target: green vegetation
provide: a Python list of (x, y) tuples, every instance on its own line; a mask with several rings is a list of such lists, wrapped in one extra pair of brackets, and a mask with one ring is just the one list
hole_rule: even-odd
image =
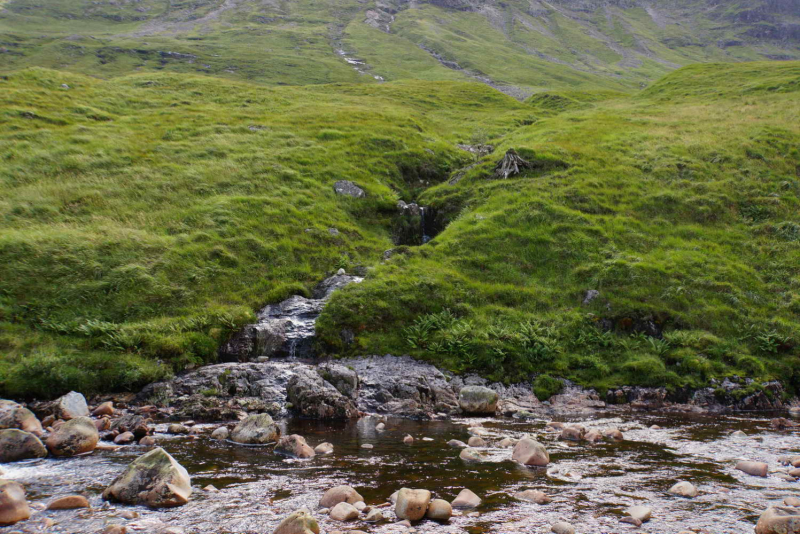
[[(451, 224), (430, 243), (387, 259), (365, 282), (334, 296), (319, 322), (319, 332), (333, 353), (407, 352), (458, 370), (473, 370), (497, 380), (516, 380), (541, 372), (601, 388), (630, 384), (676, 387), (705, 385), (709, 378), (733, 375), (779, 379), (791, 387), (800, 388), (800, 100), (800, 63), (693, 66), (674, 73), (637, 96), (563, 106), (551, 103), (580, 100), (571, 94), (530, 100), (531, 111), (542, 118), (499, 139), (496, 152), (468, 171), (456, 185), (442, 184), (429, 188), (421, 198)], [(530, 159), (563, 161), (568, 168), (535, 169), (504, 181), (493, 178), (493, 165), (509, 147)], [(338, 334), (344, 327), (357, 333), (355, 346), (343, 346)], [(598, 297), (584, 304), (588, 289), (601, 292)]]
[[(390, 246), (391, 220), (398, 197), (412, 200), (421, 180), (436, 182), (470, 160), (469, 154), (454, 147), (480, 129), (499, 136), (511, 129), (524, 105), (481, 84), (417, 82), (273, 89), (215, 79), (168, 74), (143, 74), (106, 81), (41, 69), (29, 69), (0, 78), (0, 272), (0, 382), (7, 395), (53, 395), (64, 390), (130, 389), (176, 370), (216, 360), (216, 346), (237, 328), (253, 319), (253, 310), (296, 293), (305, 294), (332, 269), (372, 263)], [(367, 199), (342, 198), (333, 193), (333, 182), (345, 177), (367, 190)]]

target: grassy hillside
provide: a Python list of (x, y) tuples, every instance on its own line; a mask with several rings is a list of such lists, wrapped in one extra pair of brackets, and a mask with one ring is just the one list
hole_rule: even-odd
[(384, 0), (323, 2), (319, 0), (196, 0), (192, 2), (153, 0), (102, 2), (91, 0), (5, 0), (0, 5), (0, 72), (38, 66), (109, 78), (139, 71), (162, 71), (212, 75), (279, 86), (345, 82), (376, 83), (380, 80), (419, 79), (442, 81), (479, 80), (520, 98), (545, 89), (584, 89), (635, 90), (681, 66), (699, 62), (750, 61), (768, 59), (800, 59), (800, 7), (789, 2), (681, 0), (667, 2), (558, 0), (548, 2), (537, 0), (432, 0), (411, 3), (405, 0)]
[[(633, 98), (572, 92), (537, 95), (527, 103), (540, 120), (497, 139), (498, 148), (454, 185), (443, 183), (427, 190), (421, 198), (451, 224), (431, 242), (419, 248), (400, 251), (376, 269), (364, 283), (334, 296), (318, 325), (331, 353), (408, 353), (461, 370), (474, 370), (499, 380), (519, 379), (533, 372), (565, 377), (600, 388), (630, 384), (676, 387), (706, 385), (711, 378), (734, 375), (780, 380), (798, 390), (800, 377), (800, 62), (726, 65), (697, 65), (678, 70)], [(492, 174), (493, 164), (511, 147), (536, 166), (517, 178), (497, 179)], [(356, 333), (354, 345), (342, 346), (342, 328)], [(597, 297), (584, 303), (589, 290), (600, 291)]]
[[(253, 310), (296, 293), (304, 294), (329, 271), (375, 261), (390, 244), (390, 221), (399, 197), (411, 201), (421, 186), (441, 180), (471, 157), (454, 146), (478, 132), (502, 135), (531, 113), (524, 105), (483, 85), (445, 82), (411, 82), (377, 85), (340, 85), (273, 89), (211, 78), (169, 74), (142, 74), (105, 81), (43, 69), (28, 69), (0, 78), (0, 284), (0, 386), (5, 394), (49, 395), (73, 388), (85, 391), (134, 387), (171, 371), (214, 360), (217, 345), (236, 328), (253, 319)], [(356, 200), (335, 196), (332, 183), (346, 177), (366, 189), (367, 199)]]

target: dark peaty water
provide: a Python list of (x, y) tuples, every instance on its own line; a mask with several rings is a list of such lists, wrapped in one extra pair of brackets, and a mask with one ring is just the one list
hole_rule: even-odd
[[(767, 416), (676, 416), (621, 413), (608, 419), (598, 416), (571, 419), (590, 427), (618, 426), (625, 434), (625, 441), (618, 444), (570, 444), (545, 431), (546, 420), (465, 419), (443, 422), (387, 421), (385, 432), (377, 433), (373, 417), (344, 425), (295, 420), (284, 422), (284, 432), (302, 434), (312, 446), (327, 440), (335, 445), (335, 454), (306, 461), (282, 459), (266, 448), (238, 446), (227, 442), (157, 435), (158, 442), (191, 472), (195, 491), (188, 505), (172, 510), (154, 510), (115, 504), (104, 508), (99, 494), (124, 467), (144, 449), (135, 446), (68, 460), (51, 459), (4, 465), (5, 477), (24, 483), (31, 501), (45, 503), (52, 497), (81, 492), (91, 496), (93, 511), (37, 512), (30, 521), (2, 529), (36, 532), (45, 516), (56, 522), (46, 532), (97, 533), (108, 523), (126, 524), (131, 532), (156, 532), (166, 524), (183, 527), (189, 533), (271, 533), (283, 517), (304, 505), (314, 511), (324, 490), (340, 484), (352, 484), (370, 505), (384, 503), (399, 487), (428, 488), (437, 496), (451, 501), (463, 487), (471, 489), (483, 499), (477, 518), (459, 514), (447, 526), (425, 521), (416, 526), (418, 533), (549, 533), (549, 525), (562, 519), (574, 524), (578, 533), (644, 532), (655, 534), (704, 529), (712, 533), (751, 533), (760, 511), (788, 496), (800, 496), (800, 483), (785, 482), (774, 476), (759, 479), (734, 470), (737, 459), (761, 460), (778, 469), (778, 456), (800, 454), (800, 441), (796, 432), (771, 430)], [(528, 469), (511, 462), (511, 449), (485, 448), (487, 462), (466, 466), (458, 457), (460, 450), (446, 446), (448, 439), (468, 440), (468, 425), (479, 420), (490, 434), (484, 438), (492, 445), (503, 436), (537, 435), (552, 454), (549, 469)], [(374, 526), (358, 520), (344, 525), (317, 514), (323, 532), (356, 529), (377, 533), (401, 532), (405, 529), (387, 522)], [(639, 528), (619, 523), (623, 510), (632, 504), (646, 504), (653, 509), (653, 519)], [(553, 503), (543, 506), (517, 501), (512, 494), (528, 488), (541, 490), (553, 497)], [(667, 490), (679, 479), (693, 482), (701, 492), (696, 499), (686, 499), (668, 495)], [(118, 516), (123, 510), (137, 510), (139, 517), (128, 521)], [(401, 443), (407, 433), (417, 439), (411, 447)], [(749, 435), (741, 439), (730, 435), (740, 429)], [(220, 492), (201, 490), (212, 483)], [(375, 445), (373, 449), (360, 448), (365, 442)], [(392, 517), (392, 508), (384, 508), (385, 515)], [(655, 423), (663, 428), (649, 429)]]

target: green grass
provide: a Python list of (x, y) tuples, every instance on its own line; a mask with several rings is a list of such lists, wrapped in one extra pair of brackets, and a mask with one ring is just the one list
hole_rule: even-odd
[[(607, 101), (557, 93), (528, 102), (540, 120), (495, 140), (499, 148), (454, 186), (444, 183), (428, 189), (421, 198), (451, 224), (429, 244), (388, 259), (363, 283), (333, 297), (317, 328), (331, 353), (410, 353), (460, 371), (476, 371), (498, 380), (517, 380), (541, 371), (599, 388), (633, 384), (674, 388), (705, 386), (710, 378), (734, 375), (780, 380), (797, 391), (800, 383), (800, 149), (800, 63), (697, 65), (677, 71), (637, 96), (620, 98), (606, 93)], [(509, 147), (536, 161), (563, 161), (568, 168), (533, 171), (510, 180), (497, 180), (490, 175), (495, 161)], [(358, 334), (354, 346), (343, 347), (339, 333), (344, 327)], [(663, 330), (663, 340), (641, 331), (645, 320)], [(581, 303), (588, 289), (600, 290), (600, 297), (585, 305)]]
[[(296, 293), (306, 294), (314, 284), (335, 269), (371, 263), (391, 246), (390, 231), (397, 198), (412, 200), (422, 181), (436, 182), (470, 159), (468, 154), (454, 147), (480, 129), (500, 134), (511, 129), (523, 105), (480, 84), (437, 82), (271, 88), (175, 74), (141, 74), (104, 81), (42, 69), (28, 69), (0, 79), (0, 271), (0, 385), (9, 394), (59, 392), (70, 389), (131, 388), (184, 367), (214, 361), (216, 348), (233, 330), (253, 319), (253, 310)], [(368, 192), (365, 200), (336, 197), (332, 183), (343, 178), (354, 180)], [(108, 363), (127, 356), (106, 370), (103, 357), (89, 358), (85, 354), (106, 354)]]

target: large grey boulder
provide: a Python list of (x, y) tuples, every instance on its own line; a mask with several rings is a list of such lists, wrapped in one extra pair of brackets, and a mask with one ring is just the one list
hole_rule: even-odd
[(99, 440), (99, 434), (93, 421), (88, 417), (78, 417), (68, 421), (53, 432), (47, 437), (46, 442), (47, 449), (55, 456), (63, 456), (67, 457), (92, 452), (95, 448)]
[(31, 433), (16, 429), (5, 429), (0, 431), (0, 463), (5, 463), (28, 459), (46, 457), (47, 451), (45, 447), (38, 437)]
[(319, 374), (308, 369), (298, 369), (296, 374), (290, 379), (287, 385), (287, 398), (292, 404), (292, 408), (301, 416), (315, 419), (332, 420), (350, 419), (358, 417), (358, 410), (352, 399), (343, 395), (332, 385), (323, 379)]
[(776, 506), (772, 506), (762, 513), (755, 528), (755, 534), (800, 534), (800, 509), (792, 507)]
[(366, 194), (364, 190), (351, 181), (347, 180), (340, 180), (334, 183), (334, 190), (336, 194), (356, 198), (362, 198), (366, 196)]
[(278, 526), (273, 534), (320, 534), (320, 529), (316, 520), (307, 510), (302, 509), (292, 513), (283, 520)]
[(27, 519), (31, 516), (31, 511), (27, 502), (24, 488), (17, 482), (6, 480), (0, 480), (0, 526), (11, 525)]
[(472, 414), (494, 414), (496, 410), (499, 397), (496, 392), (488, 388), (481, 386), (466, 386), (460, 390), (458, 402), (460, 407), (465, 413)]
[(57, 419), (70, 420), (79, 417), (89, 416), (90, 412), (85, 398), (82, 394), (73, 391), (56, 400), (53, 405), (53, 414)]
[(42, 426), (39, 420), (31, 411), (15, 402), (3, 399), (0, 399), (0, 429), (11, 429), (15, 428), (41, 436), (43, 432)]
[(141, 456), (129, 465), (121, 475), (117, 477), (103, 493), (103, 499), (117, 501), (130, 504), (145, 505), (153, 508), (181, 506), (187, 503), (192, 492), (190, 476), (184, 467), (163, 449), (159, 447)]
[(321, 366), (317, 369), (321, 377), (330, 384), (343, 395), (355, 400), (358, 398), (358, 390), (359, 380), (356, 372), (342, 365), (334, 364), (326, 364)]
[(280, 431), (269, 414), (257, 414), (248, 416), (243, 420), (238, 423), (230, 435), (230, 439), (235, 442), (245, 444), (258, 444), (262, 445), (275, 442), (279, 438)]

